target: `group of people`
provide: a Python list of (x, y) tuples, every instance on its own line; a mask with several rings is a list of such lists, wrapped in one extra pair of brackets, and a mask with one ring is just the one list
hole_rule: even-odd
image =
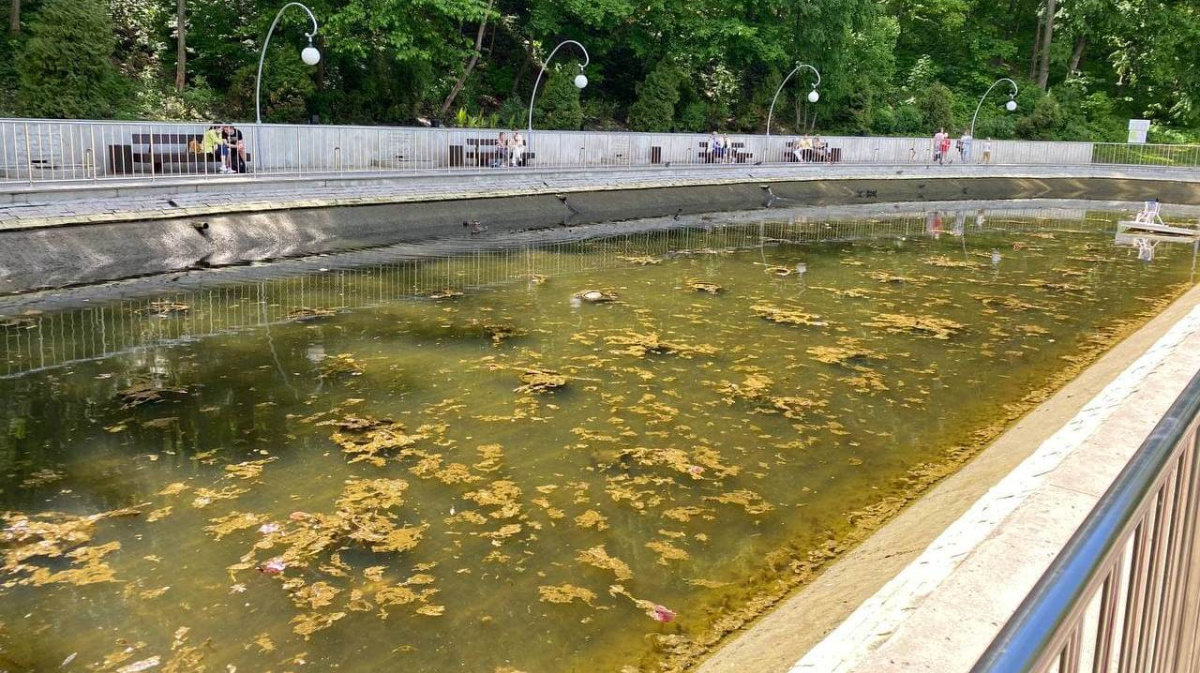
[(514, 131), (511, 136), (505, 132), (501, 132), (497, 140), (497, 156), (493, 167), (506, 166), (510, 167), (523, 166), (527, 147), (525, 137), (518, 131)]
[[(942, 128), (933, 136), (933, 161), (945, 166), (947, 162), (954, 163), (950, 155), (952, 141), (950, 135)], [(959, 158), (960, 163), (970, 163), (974, 140), (969, 131), (964, 129), (961, 136), (953, 144)], [(980, 163), (989, 164), (992, 156), (992, 141), (989, 137), (983, 144), (983, 150)]]
[(804, 135), (793, 140), (791, 144), (793, 158), (798, 162), (824, 162), (828, 160), (829, 154), (829, 144), (820, 135), (814, 136)]
[(247, 158), (246, 148), (242, 131), (229, 124), (211, 126), (203, 135), (200, 150), (207, 155), (212, 155), (220, 161), (221, 165), (219, 171), (223, 174), (245, 173)]
[(733, 163), (736, 159), (736, 153), (729, 136), (713, 131), (710, 137), (709, 144), (709, 152), (710, 156), (709, 163)]

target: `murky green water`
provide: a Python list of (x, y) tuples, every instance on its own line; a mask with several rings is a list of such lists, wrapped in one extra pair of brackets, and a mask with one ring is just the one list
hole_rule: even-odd
[[(819, 567), (851, 527), (889, 512), (1012, 415), (1161, 306), (1190, 283), (1191, 250), (1162, 245), (1149, 265), (1112, 242), (1111, 215), (1045, 220), (993, 215), (984, 226), (973, 213), (901, 220), (721, 227), (328, 272), (3, 320), (0, 398), (4, 570), (0, 576), (0, 664), (9, 671), (60, 670), (292, 671), (611, 671), (646, 666), (669, 650), (687, 655), (757, 594), (787, 589), (789, 575)], [(614, 295), (612, 302), (571, 301), (586, 289)]]

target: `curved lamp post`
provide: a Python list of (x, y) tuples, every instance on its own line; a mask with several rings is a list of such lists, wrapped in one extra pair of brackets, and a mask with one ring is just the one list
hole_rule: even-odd
[(256, 105), (256, 123), (261, 124), (260, 92), (262, 75), (265, 58), (271, 37), (281, 17), (286, 10), (294, 6), (303, 9), (308, 15), (312, 23), (312, 33), (306, 33), (308, 40), (308, 46), (301, 51), (301, 58), (304, 63), (312, 67), (319, 63), (321, 56), (320, 52), (313, 44), (313, 39), (318, 31), (318, 24), (311, 10), (306, 6), (298, 2), (289, 2), (281, 8), (272, 22), (261, 52), (256, 79), (255, 91)]
[(812, 70), (816, 77), (816, 82), (812, 85), (812, 89), (808, 95), (809, 102), (814, 103), (820, 101), (820, 95), (817, 89), (820, 85), (821, 81), (821, 76), (818, 70), (814, 67), (808, 64), (800, 63), (787, 75), (779, 87), (772, 101), (769, 111), (766, 136), (770, 137), (773, 115), (773, 111), (778, 97), (790, 79), (801, 69), (806, 68)]
[(572, 44), (578, 47), (583, 53), (585, 61), (580, 67), (580, 73), (575, 77), (574, 82), (575, 86), (579, 89), (585, 88), (588, 84), (588, 78), (583, 73), (584, 69), (590, 64), (590, 57), (585, 47), (577, 41), (571, 40), (565, 40), (556, 46), (544, 63), (542, 68), (536, 81), (531, 96), (528, 121), (528, 134), (532, 137), (534, 105), (539, 86), (548, 66), (559, 49), (568, 44)]
[(1010, 95), (1010, 100), (1004, 105), (1008, 112), (1014, 112), (1018, 108), (1015, 98), (1019, 91), (1017, 84), (1013, 80), (1006, 78), (1002, 78), (994, 83), (985, 93), (981, 99), (973, 116), (970, 133), (971, 137), (975, 138), (975, 127), (978, 115), (986, 98), (994, 88), (1002, 83), (1006, 82), (1010, 84), (1012, 88), (1012, 92)]

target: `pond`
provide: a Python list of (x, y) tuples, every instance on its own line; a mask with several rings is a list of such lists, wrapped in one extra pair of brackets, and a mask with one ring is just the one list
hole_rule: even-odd
[(626, 671), (686, 669), (725, 635), (763, 612), (993, 440), (1004, 429), (1191, 286), (1192, 249), (1160, 245), (1151, 264), (1114, 242), (1115, 212), (971, 212), (873, 216), (855, 221), (714, 217), (703, 225), (539, 246), (496, 244), (470, 253), (336, 268), (0, 318), (0, 509), (0, 662), (6, 670), (143, 671)]

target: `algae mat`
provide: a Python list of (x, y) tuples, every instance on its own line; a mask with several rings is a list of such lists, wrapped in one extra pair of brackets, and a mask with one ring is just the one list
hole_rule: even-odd
[(936, 214), (916, 220), (880, 220), (855, 228), (858, 240), (820, 241), (835, 223), (722, 226), (321, 273), (48, 315), (9, 316), (1, 325), (10, 375), (0, 381), (3, 527), (0, 531), (0, 661), (7, 670), (182, 671), (626, 671), (682, 668), (874, 528), (1190, 284), (1192, 250), (1161, 245), (1151, 263), (1112, 243), (1113, 216), (1095, 214), (1069, 232), (1051, 222)]

